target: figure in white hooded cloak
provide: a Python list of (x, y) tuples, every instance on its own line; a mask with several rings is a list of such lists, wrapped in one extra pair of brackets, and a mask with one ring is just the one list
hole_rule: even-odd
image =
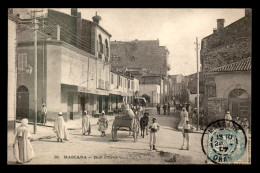
[(62, 112), (61, 112), (57, 115), (60, 115), (56, 118), (54, 126), (54, 132), (55, 132), (57, 136), (57, 140), (58, 142), (62, 142), (64, 140), (68, 140), (69, 138), (67, 131), (67, 129), (65, 123), (65, 122), (62, 116)]
[(83, 135), (89, 134), (88, 135), (92, 132), (91, 131), (90, 118), (87, 111), (84, 111), (82, 119), (82, 131)]
[(181, 130), (181, 132), (186, 124), (186, 121), (189, 121), (188, 114), (188, 113), (185, 108), (182, 108), (181, 115), (180, 113), (181, 120), (178, 126), (178, 130)]
[(15, 158), (19, 164), (20, 163), (30, 162), (35, 155), (31, 144), (30, 139), (29, 141), (31, 135), (30, 135), (28, 127), (28, 119), (24, 118), (26, 119), (22, 119), (21, 124), (16, 130), (14, 143), (13, 146), (13, 151)]

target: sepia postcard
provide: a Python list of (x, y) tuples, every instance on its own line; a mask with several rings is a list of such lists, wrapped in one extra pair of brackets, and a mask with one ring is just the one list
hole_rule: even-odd
[(112, 164), (134, 165), (140, 164), (180, 165), (251, 164), (251, 83), (252, 9), (248, 8), (136, 8), (8, 8), (8, 102), (7, 165), (37, 165)]

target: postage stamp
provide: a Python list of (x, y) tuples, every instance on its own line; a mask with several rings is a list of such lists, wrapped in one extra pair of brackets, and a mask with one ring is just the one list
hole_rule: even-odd
[[(204, 131), (201, 142), (203, 151), (207, 156), (207, 163), (210, 164), (214, 163), (217, 164), (249, 164), (248, 157), (248, 147), (247, 132), (243, 129), (241, 125), (235, 122), (236, 121), (221, 119), (223, 120), (218, 120), (210, 123)], [(203, 139), (207, 136), (206, 140)]]

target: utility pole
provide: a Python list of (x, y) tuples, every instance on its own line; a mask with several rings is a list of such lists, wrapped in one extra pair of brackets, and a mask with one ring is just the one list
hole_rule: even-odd
[(30, 16), (31, 14), (31, 19), (34, 19), (33, 25), (34, 33), (34, 106), (35, 110), (34, 121), (34, 134), (36, 134), (37, 130), (37, 111), (38, 113), (37, 104), (37, 98), (38, 100), (37, 95), (37, 28), (38, 30), (37, 25), (36, 13), (39, 12), (43, 12), (43, 10), (38, 11), (34, 10), (32, 10)]
[(196, 44), (195, 42), (196, 46), (196, 51), (197, 65), (197, 118), (198, 116), (197, 123), (197, 132), (199, 129), (199, 61), (198, 52), (199, 48), (198, 37), (196, 37)]

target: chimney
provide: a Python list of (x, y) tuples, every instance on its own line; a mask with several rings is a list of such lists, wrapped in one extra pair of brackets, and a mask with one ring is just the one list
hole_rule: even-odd
[(224, 28), (224, 25), (225, 19), (217, 19), (217, 31), (218, 31)]
[(245, 11), (245, 17), (252, 16), (252, 9), (250, 8), (246, 8)]
[(71, 15), (73, 16), (77, 16), (78, 12), (77, 8), (71, 8)]
[(57, 25), (57, 40), (60, 41), (60, 27), (61, 26)]
[(92, 17), (94, 23), (99, 24), (99, 22), (101, 19), (101, 17), (97, 15), (97, 11), (96, 14), (96, 15)]

